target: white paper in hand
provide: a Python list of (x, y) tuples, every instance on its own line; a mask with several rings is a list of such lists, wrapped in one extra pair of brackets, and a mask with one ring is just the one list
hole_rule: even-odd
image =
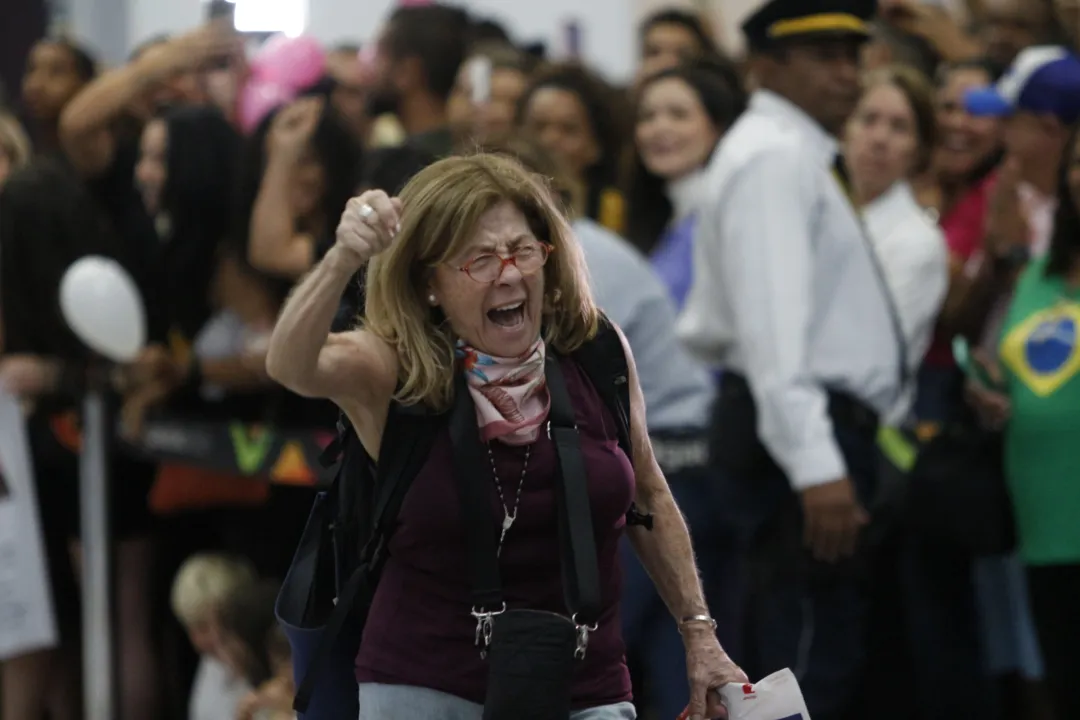
[(57, 636), (43, 542), (39, 521), (39, 511), (28, 441), (22, 412), (15, 398), (0, 387), (0, 472), (3, 476), (0, 486), (0, 661), (39, 649), (56, 646)]
[(757, 683), (744, 685), (733, 684), (723, 687), (720, 691), (729, 714), (729, 720), (811, 720), (797, 681), (791, 670), (784, 669), (769, 676)]

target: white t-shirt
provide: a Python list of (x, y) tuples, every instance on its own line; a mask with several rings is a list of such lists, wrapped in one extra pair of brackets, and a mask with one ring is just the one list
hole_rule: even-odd
[(202, 656), (192, 688), (189, 705), (189, 720), (235, 720), (237, 708), (252, 689), (246, 681), (241, 678), (235, 678), (224, 664), (208, 656)]

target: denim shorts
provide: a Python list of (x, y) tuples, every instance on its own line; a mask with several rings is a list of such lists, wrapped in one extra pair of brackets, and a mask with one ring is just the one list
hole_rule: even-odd
[[(364, 683), (359, 686), (359, 720), (482, 720), (483, 706), (448, 694), (422, 687), (371, 683)], [(609, 705), (571, 712), (570, 720), (636, 720), (636, 710), (630, 702)]]

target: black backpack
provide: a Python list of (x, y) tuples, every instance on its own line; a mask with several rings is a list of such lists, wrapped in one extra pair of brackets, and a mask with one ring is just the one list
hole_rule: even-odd
[[(419, 406), (406, 406), (393, 402), (390, 407), (377, 464), (371, 460), (344, 415), (339, 422), (337, 439), (324, 452), (324, 463), (341, 461), (330, 489), (318, 496), (278, 600), (276, 611), (293, 648), (293, 662), (297, 685), (295, 709), (312, 720), (356, 716), (356, 685), (352, 670), (366, 618), (387, 554), (387, 546), (397, 524), (397, 518), (406, 493), (427, 458), (437, 433), (448, 421), (449, 412), (436, 413)], [(616, 421), (619, 443), (628, 457), (633, 457), (630, 435), (628, 365), (621, 339), (614, 327), (604, 317), (597, 335), (571, 355), (588, 377)], [(627, 524), (652, 528), (652, 516), (641, 514), (633, 504), (627, 514)]]

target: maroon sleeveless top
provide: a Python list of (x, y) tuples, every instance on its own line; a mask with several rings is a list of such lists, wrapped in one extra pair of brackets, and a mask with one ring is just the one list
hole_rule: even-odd
[[(356, 662), (357, 681), (425, 687), (483, 704), (488, 668), (474, 644), (475, 621), (472, 617), (464, 532), (448, 428), (438, 432), (429, 456), (404, 500), (397, 528), (389, 544), (389, 555), (373, 601)], [(603, 607), (598, 629), (591, 635), (586, 658), (577, 667), (571, 691), (575, 710), (631, 700), (618, 607), (622, 578), (617, 552), (634, 492), (633, 466), (617, 443), (617, 426), (591, 383), (576, 363), (563, 359), (562, 366), (580, 433), (597, 548)], [(552, 442), (544, 431), (532, 447), (516, 520), (506, 536), (499, 563), (504, 597), (509, 607), (567, 613), (562, 584), (554, 489), (558, 459)], [(511, 511), (523, 465), (525, 448), (491, 443), (498, 476)], [(498, 523), (504, 512), (493, 482), (489, 498)]]

